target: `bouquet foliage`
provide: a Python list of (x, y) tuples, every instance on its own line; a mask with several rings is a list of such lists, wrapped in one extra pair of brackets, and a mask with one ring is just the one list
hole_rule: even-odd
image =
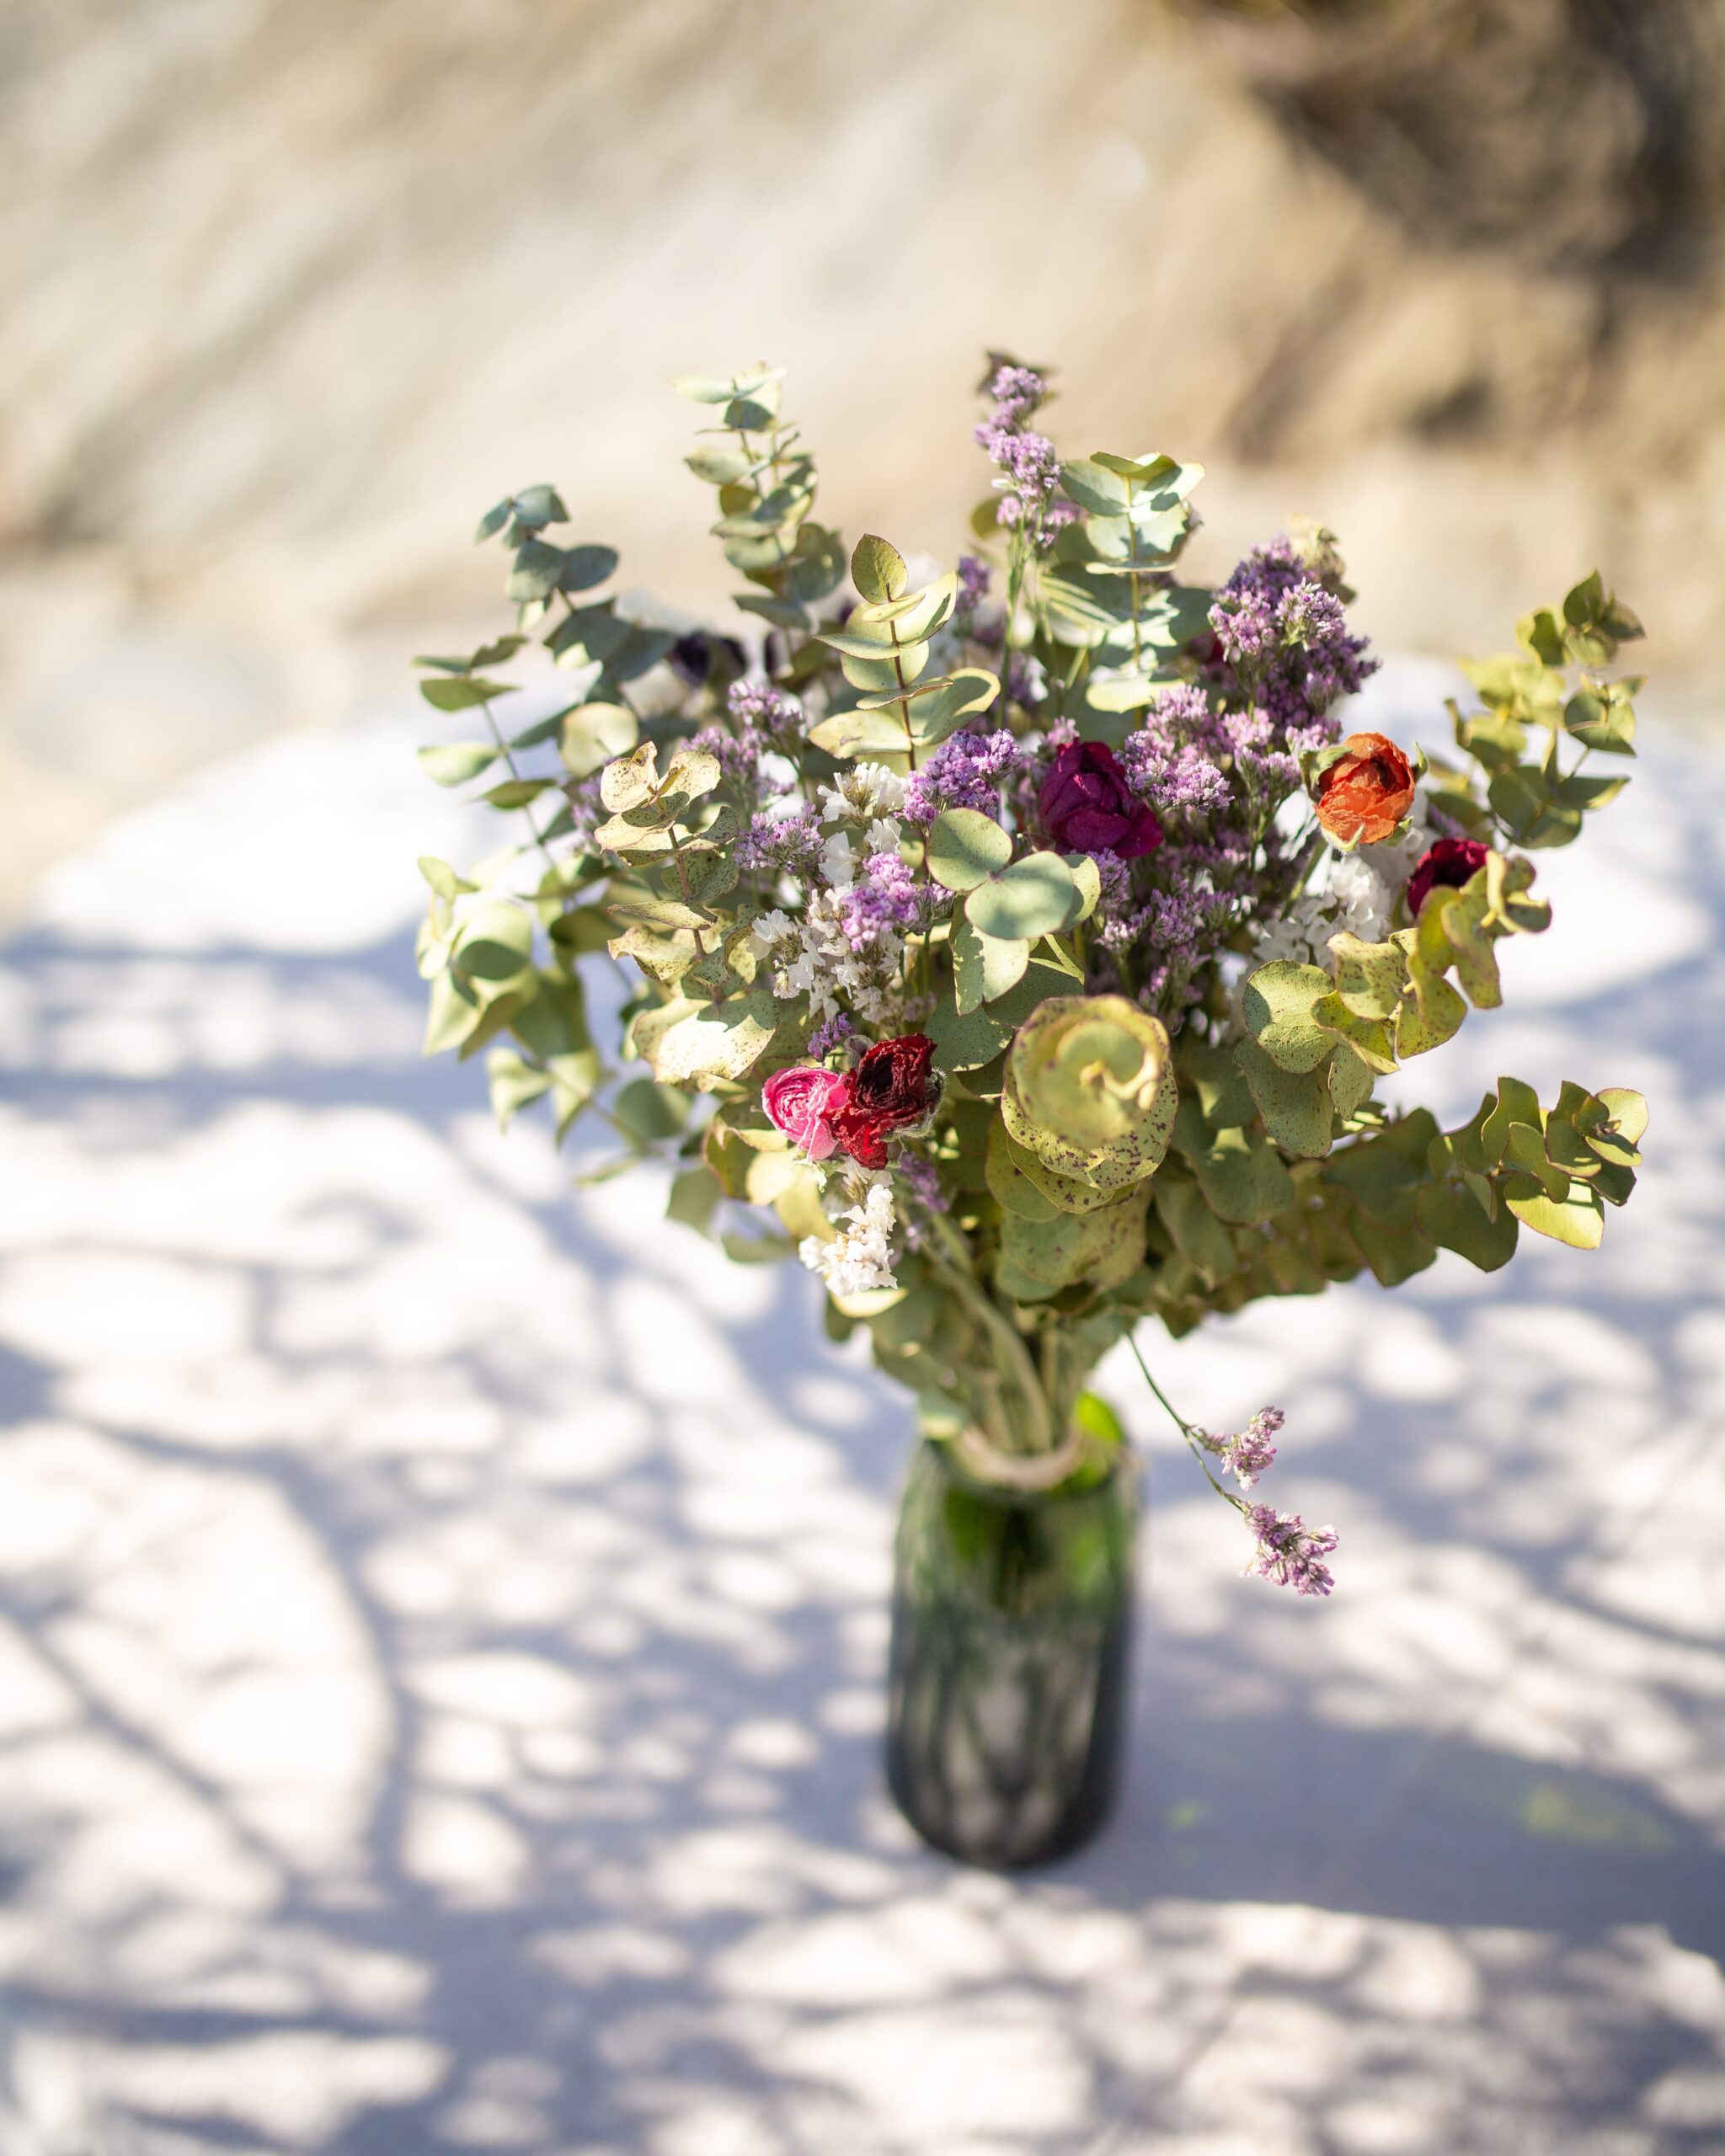
[[(917, 1395), (922, 1423), (974, 1472), (1031, 1489), (1097, 1472), (1119, 1428), (1083, 1388), (1100, 1356), (1150, 1315), (1176, 1334), (1263, 1296), (1312, 1293), (1365, 1272), (1391, 1287), (1451, 1250), (1487, 1271), (1508, 1262), (1523, 1228), (1587, 1249), (1632, 1189), (1647, 1110), (1638, 1094), (1569, 1082), (1550, 1104), (1507, 1077), (1459, 1129), (1377, 1101), (1376, 1083), (1500, 1001), (1498, 946), (1548, 926), (1529, 853), (1568, 843), (1626, 780), (1581, 766), (1633, 755), (1635, 680), (1605, 672), (1640, 625), (1594, 575), (1519, 624), (1515, 651), (1467, 668), (1478, 707), (1450, 710), (1453, 750), (1429, 758), (1374, 732), (1344, 734), (1338, 708), (1373, 670), (1332, 533), (1308, 522), (1254, 550), (1213, 590), (1182, 579), (1201, 467), (1164, 455), (1062, 457), (1032, 423), (1049, 394), (1043, 373), (992, 355), (976, 436), (994, 474), (954, 569), (921, 571), (873, 534), (847, 549), (815, 516), (817, 473), (770, 367), (676, 385), (709, 419), (687, 465), (714, 492), (714, 534), (744, 584), (735, 634), (600, 595), (618, 568), (611, 547), (567, 540), (563, 500), (542, 484), (497, 504), (477, 535), (505, 547), (515, 630), (467, 655), (421, 659), (423, 695), (441, 712), (473, 712), (483, 732), (420, 752), (429, 776), (522, 819), (523, 836), (465, 874), (431, 857), (419, 962), (431, 992), (427, 1050), (484, 1050), (499, 1118), (545, 1100), (560, 1138), (584, 1115), (608, 1124), (622, 1150), (595, 1172), (669, 1155), (671, 1213), (747, 1262), (795, 1256), (824, 1280), (833, 1337), (866, 1326), (878, 1364)], [(1248, 1518), (1257, 1572), (1324, 1593), (1332, 1535), (1222, 1489)], [(1270, 1409), (1236, 1435), (1179, 1424), (1209, 1470), (1249, 1490), (1274, 1454)], [(507, 670), (531, 656), (560, 669), (568, 692), (526, 725)], [(595, 1041), (582, 972), (611, 964), (628, 984), (614, 1039)]]

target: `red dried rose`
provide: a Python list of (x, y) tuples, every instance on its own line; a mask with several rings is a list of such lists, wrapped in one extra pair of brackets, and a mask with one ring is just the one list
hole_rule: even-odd
[(1375, 844), (1388, 837), (1406, 816), (1414, 798), (1413, 772), (1406, 756), (1395, 743), (1377, 732), (1349, 734), (1341, 744), (1341, 753), (1322, 771), (1316, 785), (1317, 820), (1328, 835), (1345, 844)]
[(1416, 864), (1406, 889), (1410, 914), (1416, 918), (1434, 887), (1459, 889), (1466, 885), (1487, 859), (1489, 849), (1484, 843), (1474, 840), (1445, 837), (1437, 840)]
[(841, 1147), (862, 1166), (878, 1170), (887, 1166), (884, 1139), (891, 1131), (921, 1120), (932, 1106), (930, 1069), (934, 1044), (926, 1036), (918, 1033), (876, 1043), (867, 1049), (852, 1075), (849, 1098), (830, 1116), (830, 1128)]
[(1162, 841), (1162, 830), (1154, 811), (1135, 793), (1114, 751), (1100, 742), (1069, 743), (1059, 750), (1039, 792), (1039, 811), (1044, 825), (1060, 851), (1070, 853), (1110, 853), (1125, 859), (1146, 856)]

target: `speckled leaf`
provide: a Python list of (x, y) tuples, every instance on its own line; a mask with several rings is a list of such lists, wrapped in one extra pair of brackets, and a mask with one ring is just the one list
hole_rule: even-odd
[(1300, 1074), (1316, 1070), (1332, 1052), (1335, 1040), (1312, 1017), (1313, 1004), (1332, 991), (1333, 982), (1320, 967), (1277, 960), (1255, 971), (1247, 981), (1242, 1006), (1247, 1024), (1262, 1051), (1284, 1071)]
[(1243, 1041), (1237, 1047), (1240, 1066), (1269, 1136), (1281, 1150), (1303, 1157), (1321, 1158), (1330, 1150), (1334, 1110), (1326, 1072), (1321, 1069), (1296, 1073), (1281, 1068), (1253, 1042)]

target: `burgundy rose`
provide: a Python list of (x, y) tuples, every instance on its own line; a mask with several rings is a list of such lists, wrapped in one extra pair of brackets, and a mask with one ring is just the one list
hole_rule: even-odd
[(852, 1085), (851, 1077), (809, 1065), (780, 1070), (768, 1078), (763, 1089), (763, 1103), (769, 1118), (815, 1162), (826, 1159), (838, 1145), (831, 1119), (849, 1098)]
[(1110, 853), (1125, 859), (1146, 856), (1162, 841), (1162, 830), (1154, 811), (1135, 793), (1115, 754), (1103, 743), (1070, 743), (1059, 750), (1038, 793), (1041, 821), (1060, 851), (1070, 853)]
[(1438, 839), (1417, 863), (1406, 889), (1410, 914), (1416, 919), (1433, 887), (1459, 889), (1466, 884), (1487, 859), (1489, 848), (1479, 841), (1447, 837)]
[(849, 1097), (830, 1118), (836, 1140), (860, 1165), (873, 1170), (887, 1166), (884, 1138), (893, 1130), (921, 1120), (932, 1104), (929, 1073), (934, 1044), (925, 1036), (918, 1033), (877, 1043), (867, 1049), (851, 1075)]

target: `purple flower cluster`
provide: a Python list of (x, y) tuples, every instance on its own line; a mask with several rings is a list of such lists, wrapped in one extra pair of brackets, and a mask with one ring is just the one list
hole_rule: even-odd
[(995, 816), (999, 811), (1001, 786), (1013, 775), (1019, 755), (1013, 734), (1003, 728), (989, 734), (964, 729), (950, 736), (905, 783), (903, 815), (911, 822), (927, 826), (944, 808), (967, 808)]
[(1023, 526), (1039, 548), (1050, 543), (1054, 532), (1075, 513), (1069, 509), (1064, 515), (1051, 504), (1060, 472), (1059, 455), (1052, 440), (1025, 424), (1046, 395), (1046, 384), (1033, 371), (1006, 362), (997, 367), (987, 387), (995, 403), (991, 414), (975, 429), (975, 439), (1007, 481), (996, 510), (997, 523), (1009, 530)]
[(1233, 1473), (1242, 1489), (1250, 1489), (1274, 1463), (1278, 1450), (1273, 1440), (1286, 1419), (1281, 1409), (1268, 1406), (1254, 1415), (1242, 1433), (1215, 1434), (1196, 1432), (1197, 1441), (1222, 1461), (1225, 1471)]
[(976, 558), (966, 554), (959, 557), (957, 565), (959, 590), (954, 608), (954, 618), (960, 620), (969, 619), (988, 596), (991, 581), (991, 571), (986, 564)]
[(728, 710), (740, 739), (756, 741), (758, 753), (767, 750), (792, 755), (803, 739), (804, 713), (798, 702), (765, 680), (745, 678), (733, 683), (728, 695)]
[(1327, 714), (1341, 696), (1355, 692), (1380, 663), (1368, 656), (1365, 639), (1349, 634), (1341, 602), (1314, 578), (1291, 540), (1284, 535), (1249, 552), (1218, 590), (1209, 616), (1232, 689), (1250, 697), (1284, 737), (1276, 745), (1321, 746), (1337, 738), (1338, 726)]
[(756, 814), (737, 842), (734, 857), (739, 868), (745, 872), (775, 871), (807, 878), (813, 874), (820, 859), (823, 839), (818, 812), (813, 803), (804, 803), (792, 815), (778, 815), (765, 811)]
[(601, 800), (602, 772), (595, 772), (565, 788), (576, 844), (584, 851), (590, 848), (593, 832), (610, 814)]
[(752, 795), (757, 791), (761, 744), (750, 735), (735, 736), (716, 726), (707, 726), (695, 734), (690, 744), (693, 749), (708, 750), (718, 759), (724, 779)]
[(1246, 1508), (1246, 1518), (1256, 1540), (1255, 1554), (1245, 1570), (1247, 1577), (1263, 1577), (1279, 1585), (1292, 1586), (1301, 1595), (1327, 1596), (1333, 1589), (1333, 1577), (1323, 1561), (1333, 1553), (1338, 1541), (1333, 1529), (1308, 1529), (1299, 1514), (1284, 1514), (1261, 1502)]
[(842, 1011), (836, 1011), (811, 1033), (808, 1044), (808, 1054), (813, 1060), (821, 1061), (857, 1034), (857, 1029), (851, 1017)]
[(921, 917), (925, 894), (910, 867), (896, 852), (877, 852), (868, 857), (855, 881), (837, 896), (841, 930), (852, 951), (860, 953), (873, 946), (887, 931), (914, 928)]
[[(893, 1169), (916, 1203), (931, 1214), (942, 1215), (950, 1210), (950, 1201), (941, 1183), (937, 1170), (932, 1162), (920, 1155), (901, 1150), (893, 1162)], [(923, 1238), (922, 1227), (913, 1212), (902, 1217), (906, 1245), (913, 1251), (921, 1247)]]
[(1134, 788), (1161, 814), (1214, 815), (1227, 806), (1231, 784), (1220, 760), (1232, 747), (1224, 719), (1212, 712), (1202, 689), (1183, 684), (1165, 692), (1146, 712), (1142, 725), (1127, 736), (1121, 750), (1121, 762)]

